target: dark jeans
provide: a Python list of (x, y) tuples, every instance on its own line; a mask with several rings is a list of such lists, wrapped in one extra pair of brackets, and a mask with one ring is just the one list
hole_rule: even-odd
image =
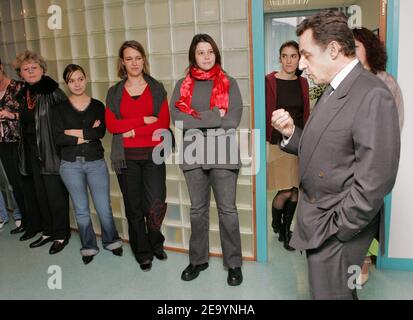
[(18, 207), (22, 215), (22, 223), (25, 227), (25, 214), (28, 208), (25, 202), (24, 193), (24, 177), (20, 174), (18, 166), (18, 143), (6, 143), (2, 142), (4, 143), (0, 143), (0, 159), (2, 163), (9, 182), (13, 189), (13, 194), (16, 201)]
[(33, 209), (27, 217), (27, 232), (36, 232), (43, 231), (43, 236), (51, 236), (56, 240), (62, 240), (70, 234), (69, 209), (69, 199), (68, 192), (61, 179), (60, 175), (49, 175), (41, 174), (41, 165), (40, 161), (33, 151), (33, 146), (27, 147), (27, 164), (32, 174), (32, 179), (25, 180), (25, 194), (29, 207)]
[(126, 160), (127, 168), (122, 170), (122, 174), (117, 175), (123, 197), (129, 228), (129, 239), (132, 250), (138, 263), (143, 263), (148, 260), (152, 260), (154, 254), (163, 250), (163, 244), (165, 239), (161, 232), (161, 227), (166, 211), (166, 173), (165, 164), (157, 165), (151, 160)]

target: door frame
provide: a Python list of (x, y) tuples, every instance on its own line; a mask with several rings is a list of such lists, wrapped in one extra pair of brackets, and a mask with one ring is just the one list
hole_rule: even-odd
[(258, 172), (255, 177), (255, 183), (256, 237), (256, 252), (257, 261), (265, 263), (268, 259), (268, 248), (267, 237), (268, 233), (267, 226), (267, 206), (266, 183), (266, 167), (265, 114), (265, 84), (265, 76), (264, 15), (264, 10), (263, 1), (249, 0), (250, 22), (250, 39), (252, 62), (250, 66), (251, 88), (252, 121), (254, 126), (254, 132), (258, 133), (253, 137), (254, 141), (254, 148), (255, 166), (259, 168)]
[[(388, 57), (387, 72), (390, 73), (397, 81), (398, 71), (399, 41), (399, 34), (400, 0), (387, 0), (387, 17), (386, 21), (387, 25), (386, 40), (386, 49)], [(379, 254), (377, 261), (377, 268), (382, 269), (405, 270), (413, 270), (413, 259), (403, 258), (390, 258), (388, 254), (390, 234), (391, 210), (392, 197), (390, 193), (385, 200), (385, 211), (389, 214), (386, 214), (385, 225), (386, 241), (385, 245), (386, 251), (384, 255)]]

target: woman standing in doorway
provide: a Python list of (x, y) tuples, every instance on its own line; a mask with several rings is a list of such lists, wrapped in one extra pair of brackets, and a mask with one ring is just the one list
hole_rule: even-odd
[(291, 238), (291, 233), (290, 229), (298, 199), (298, 160), (297, 156), (286, 153), (279, 148), (280, 134), (271, 125), (271, 119), (273, 111), (277, 109), (282, 108), (288, 111), (292, 117), (296, 126), (303, 128), (309, 116), (309, 86), (307, 80), (301, 76), (297, 76), (298, 65), (300, 57), (298, 43), (294, 41), (288, 41), (281, 45), (279, 50), (281, 67), (280, 72), (274, 71), (267, 75), (265, 79), (266, 85), (266, 139), (269, 144), (267, 167), (267, 189), (278, 191), (272, 202), (272, 227), (274, 232), (279, 234), (278, 240), (284, 243), (284, 249), (291, 251), (296, 250), (288, 245)]
[[(191, 203), (190, 215), (191, 227), (191, 235), (189, 245), (189, 266), (182, 272), (181, 279), (185, 281), (190, 281), (196, 278), (200, 272), (208, 267), (209, 251), (209, 211), (211, 191), (212, 186), (217, 205), (221, 243), (224, 260), (224, 266), (228, 268), (227, 283), (232, 286), (240, 285), (243, 280), (241, 268), (242, 262), (242, 256), (238, 214), (236, 206), (236, 192), (239, 170), (241, 166), (236, 133), (236, 129), (240, 123), (243, 107), (240, 91), (236, 80), (230, 77), (221, 67), (221, 55), (215, 42), (208, 34), (198, 34), (193, 37), (189, 50), (189, 64), (186, 77), (177, 82), (170, 103), (172, 117), (174, 122), (181, 121), (183, 125), (184, 135), (184, 144), (183, 149), (184, 161), (181, 167), (183, 171), (187, 185)], [(193, 149), (193, 144), (197, 144), (196, 151), (204, 150), (193, 159), (189, 159)], [(225, 141), (223, 147), (219, 140)]]
[(111, 153), (112, 166), (117, 175), (123, 197), (129, 228), (129, 238), (132, 250), (138, 263), (143, 271), (150, 271), (154, 255), (158, 260), (167, 260), (167, 255), (163, 248), (163, 244), (165, 239), (161, 232), (161, 227), (166, 211), (166, 172), (165, 163), (158, 164), (153, 158), (153, 151), (162, 141), (156, 140), (153, 136), (155, 131), (169, 128), (170, 118), (166, 92), (162, 84), (149, 75), (149, 65), (143, 46), (136, 41), (125, 41), (119, 49), (118, 68), (118, 75), (122, 80), (109, 89), (106, 100), (107, 107), (105, 116), (107, 129), (113, 134)]
[[(395, 100), (399, 118), (399, 126), (401, 132), (404, 121), (404, 104), (401, 90), (396, 80), (389, 74), (386, 71), (387, 56), (385, 48), (383, 44), (380, 40), (373, 32), (366, 28), (359, 29), (353, 29), (353, 33), (356, 45), (356, 53), (357, 57), (360, 61), (365, 69), (371, 72), (381, 79), (386, 84), (393, 96)], [(377, 256), (379, 245), (378, 240), (374, 239), (370, 247), (362, 267), (362, 272), (358, 281), (362, 286), (369, 280), (369, 270), (370, 266), (373, 262), (372, 257), (373, 259)]]

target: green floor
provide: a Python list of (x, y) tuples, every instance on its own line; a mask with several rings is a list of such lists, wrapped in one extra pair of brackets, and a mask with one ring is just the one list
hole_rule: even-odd
[[(0, 299), (154, 299), (158, 300), (181, 299), (197, 300), (202, 299), (236, 299), (309, 299), (305, 257), (296, 252), (286, 252), (272, 234), (270, 237), (270, 261), (266, 263), (245, 262), (243, 267), (244, 281), (240, 287), (231, 287), (226, 284), (226, 272), (223, 268), (221, 258), (211, 258), (209, 268), (201, 273), (198, 278), (190, 282), (185, 282), (180, 279), (180, 273), (187, 265), (188, 259), (187, 254), (168, 252), (169, 258), (166, 262), (155, 260), (151, 272), (142, 272), (133, 257), (129, 245), (125, 244), (124, 257), (117, 257), (103, 249), (89, 265), (84, 266), (79, 252), (80, 244), (78, 234), (73, 232), (69, 245), (61, 252), (53, 256), (48, 253), (50, 244), (34, 249), (27, 247), (32, 240), (24, 242), (18, 241), (19, 235), (10, 235), (9, 231), (15, 226), (10, 222), (0, 233)], [(359, 293), (360, 299), (413, 299), (413, 272), (399, 271), (379, 271), (373, 270), (369, 282)], [(48, 268), (55, 265), (62, 269), (62, 290), (52, 290), (48, 288), (48, 281), (54, 274), (48, 274)]]

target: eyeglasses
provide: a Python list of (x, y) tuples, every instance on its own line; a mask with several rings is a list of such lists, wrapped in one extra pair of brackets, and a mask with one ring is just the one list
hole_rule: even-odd
[(25, 72), (27, 73), (35, 71), (39, 69), (39, 66), (28, 66), (21, 68), (21, 72)]

